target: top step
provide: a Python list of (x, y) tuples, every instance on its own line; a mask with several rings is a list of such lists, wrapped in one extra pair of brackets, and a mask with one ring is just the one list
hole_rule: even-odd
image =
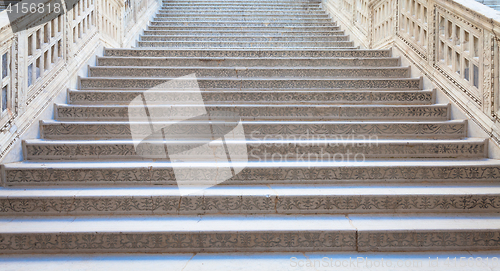
[[(289, 4), (296, 3), (305, 3), (303, 4), (312, 3), (321, 3), (321, 0), (305, 0), (301, 1), (297, 0), (260, 0), (256, 1), (242, 0), (227, 0), (229, 1), (224, 1), (224, 3), (241, 3), (245, 2), (260, 3), (273, 3), (277, 4), (284, 3), (291, 3)], [(163, 3), (186, 3), (190, 4), (205, 3), (211, 3), (211, 1), (207, 0), (184, 0), (180, 1), (168, 0), (163, 0)]]
[(293, 2), (285, 3), (281, 2), (275, 3), (265, 2), (243, 1), (236, 2), (214, 1), (210, 1), (202, 2), (200, 1), (196, 3), (191, 3), (184, 1), (177, 2), (163, 2), (163, 6), (181, 5), (186, 6), (212, 6), (229, 5), (254, 6), (312, 6), (316, 7), (321, 6), (319, 2), (314, 3), (300, 2)]
[(256, 1), (242, 0), (220, 1), (222, 0), (211, 2), (213, 1), (207, 0), (192, 0), (170, 1), (165, 1), (165, 0), (161, 2), (164, 4), (177, 4), (177, 3), (194, 5), (208, 3), (223, 3), (230, 4), (249, 3), (253, 3), (257, 5), (262, 4), (273, 4), (277, 5), (282, 4), (303, 4), (305, 5), (310, 4), (314, 4), (318, 5), (321, 4), (321, 1), (314, 1), (316, 0), (310, 1), (290, 1), (284, 0), (286, 1), (270, 0), (260, 0)]
[(211, 11), (216, 10), (245, 10), (249, 11), (272, 10), (277, 10), (275, 11), (281, 10), (287, 12), (291, 10), (294, 11), (305, 11), (303, 10), (312, 11), (320, 11), (324, 12), (321, 7), (297, 6), (293, 7), (283, 6), (242, 6), (238, 5), (230, 6), (182, 6), (176, 5), (174, 6), (163, 6), (162, 9), (165, 10), (204, 10), (202, 11), (209, 10)]

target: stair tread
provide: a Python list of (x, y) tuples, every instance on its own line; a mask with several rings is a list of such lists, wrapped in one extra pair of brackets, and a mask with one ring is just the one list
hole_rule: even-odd
[[(305, 70), (346, 70), (350, 69), (363, 70), (408, 70), (409, 66), (380, 67), (371, 67), (349, 66), (344, 66), (340, 67), (336, 66), (296, 66), (292, 67), (282, 66), (275, 66), (271, 67), (267, 66), (243, 66), (221, 67), (192, 66), (187, 67), (165, 66), (159, 66), (155, 67), (147, 66), (94, 66), (89, 68), (98, 70), (101, 69), (145, 69), (143, 70), (151, 69), (157, 69), (166, 70), (170, 69), (175, 70), (187, 70), (191, 69), (210, 70), (298, 70), (296, 69)], [(310, 78), (316, 78), (314, 77), (307, 77)], [(274, 77), (277, 78), (282, 78), (280, 77)]]
[[(359, 93), (371, 92), (380, 93), (433, 93), (433, 90), (426, 89), (394, 90), (365, 89), (362, 88), (358, 89), (322, 89), (320, 88), (307, 90), (305, 89), (298, 89), (288, 88), (278, 89), (274, 88), (269, 90), (265, 90), (254, 88), (243, 88), (239, 89), (233, 88), (211, 88), (207, 89), (199, 89), (203, 93), (231, 93), (235, 92), (242, 93), (240, 92), (257, 93)], [(93, 93), (97, 92), (116, 93), (122, 93), (126, 91), (130, 92), (137, 91), (143, 92), (147, 90), (149, 93), (190, 92), (189, 90), (159, 90), (139, 88), (129, 88), (122, 90), (118, 90), (102, 88), (103, 89), (96, 88), (92, 89), (85, 90), (77, 89), (71, 89), (68, 91), (77, 92), (88, 92)], [(197, 90), (191, 92), (199, 92)]]
[(360, 232), (393, 231), (399, 232), (404, 231), (463, 231), (500, 230), (500, 215), (496, 214), (482, 215), (467, 214), (411, 215), (380, 215), (352, 214), (347, 217), (342, 215), (316, 216), (300, 215), (277, 216), (273, 215), (235, 216), (212, 215), (198, 216), (166, 217), (158, 216), (133, 216), (89, 217), (69, 216), (61, 217), (36, 217), (32, 218), (18, 217), (0, 217), (0, 233), (4, 234), (25, 233), (63, 233), (67, 232), (78, 233), (123, 233), (186, 232), (274, 232), (305, 231), (309, 232), (324, 231)]
[[(184, 107), (188, 106), (193, 107), (256, 107), (269, 108), (284, 107), (282, 108), (298, 107), (311, 108), (311, 106), (306, 104), (287, 104), (283, 105), (253, 104), (218, 104), (206, 103), (202, 105), (198, 104), (184, 104), (181, 102), (177, 101), (172, 104), (156, 104), (148, 105), (148, 107)], [(364, 105), (327, 105), (321, 104), (314, 107), (311, 109), (324, 108), (364, 108), (368, 107), (379, 108), (388, 108), (392, 107), (397, 108), (405, 108), (409, 107), (424, 108), (438, 108), (447, 107), (449, 104), (441, 104), (419, 105), (386, 105), (382, 104)], [(64, 104), (60, 104), (56, 103), (55, 105), (58, 107), (77, 108), (97, 108), (101, 107), (106, 108), (118, 108), (145, 107), (142, 105), (102, 105), (98, 104), (84, 105)]]
[[(403, 124), (407, 123), (424, 124), (459, 124), (466, 123), (466, 120), (436, 120), (414, 121), (408, 121), (404, 120), (400, 121), (390, 121), (358, 120), (348, 120), (350, 121), (342, 120), (329, 120), (325, 121), (305, 120), (304, 121), (298, 120), (286, 120), (282, 121), (264, 120), (260, 121), (246, 120), (241, 120), (241, 123), (246, 124), (359, 124), (366, 124), (370, 123), (375, 124)], [(136, 121), (72, 121), (47, 120), (41, 120), (42, 124), (46, 125), (65, 124), (69, 124), (73, 125), (78, 124), (95, 124), (97, 125), (114, 124), (147, 123), (160, 124), (178, 124), (178, 121), (150, 121), (146, 122)], [(193, 120), (195, 121), (185, 121), (181, 123), (204, 123), (206, 122), (200, 121)]]
[[(182, 195), (182, 197), (192, 197), (207, 196), (211, 197), (220, 196), (232, 197), (239, 196), (258, 196), (263, 197), (276, 196), (280, 197), (295, 196), (307, 197), (310, 196), (322, 196), (343, 197), (350, 196), (354, 197), (375, 196), (438, 196), (455, 195), (460, 196), (481, 195), (490, 195), (500, 196), (500, 185), (454, 185), (440, 186), (436, 185), (404, 186), (377, 185), (367, 186), (339, 186), (317, 185), (271, 185), (227, 185), (211, 187), (207, 189), (200, 190), (195, 186), (189, 194)], [(80, 198), (89, 197), (150, 197), (160, 196), (177, 197), (181, 196), (177, 187), (165, 186), (146, 187), (100, 187), (78, 188), (59, 188), (55, 187), (45, 188), (6, 188), (0, 189), (0, 199), (11, 198), (34, 198), (74, 197)]]
[[(410, 78), (400, 77), (402, 78), (394, 77), (389, 79), (385, 78), (375, 77), (364, 77), (360, 78), (350, 77), (343, 78), (333, 77), (323, 76), (325, 77), (246, 77), (242, 78), (230, 77), (211, 76), (203, 77), (199, 76), (196, 80), (232, 80), (237, 81), (250, 80), (273, 81), (300, 81), (315, 80), (332, 81), (336, 80), (338, 81), (349, 80), (353, 81), (360, 80), (376, 80), (380, 81), (395, 80), (421, 80), (421, 77), (408, 77)], [(81, 78), (81, 80), (107, 80), (105, 79), (114, 80), (171, 80), (175, 79), (184, 80), (177, 77), (147, 77), (141, 76), (130, 78), (132, 77), (122, 77), (118, 76), (114, 77), (99, 77), (89, 77)]]
[(334, 163), (330, 162), (317, 161), (311, 162), (307, 161), (271, 162), (200, 162), (192, 162), (188, 165), (182, 162), (156, 161), (129, 161), (125, 160), (109, 161), (44, 161), (40, 162), (34, 161), (26, 161), (4, 164), (5, 170), (22, 168), (27, 169), (31, 168), (35, 169), (44, 168), (77, 169), (130, 168), (148, 168), (152, 167), (165, 168), (170, 168), (174, 163), (176, 167), (193, 167), (206, 168), (226, 166), (232, 165), (237, 166), (243, 165), (249, 168), (332, 168), (361, 167), (436, 167), (459, 166), (478, 166), (482, 167), (495, 166), (500, 166), (500, 160), (484, 158), (482, 159), (469, 160), (459, 159), (439, 159), (411, 160), (407, 159), (387, 161), (388, 160), (338, 162)]
[[(435, 143), (438, 142), (443, 144), (452, 143), (482, 143), (488, 140), (484, 138), (474, 138), (468, 137), (461, 139), (384, 139), (371, 140), (369, 139), (353, 139), (349, 138), (343, 139), (285, 139), (244, 139), (249, 144), (270, 144), (275, 143), (284, 144), (289, 143), (312, 144), (328, 144), (343, 143), (350, 144), (358, 142), (362, 142), (366, 143), (375, 142), (379, 144), (404, 143), (415, 144)], [(70, 140), (31, 139), (25, 139), (26, 144), (72, 144), (76, 145), (85, 144), (133, 144), (135, 140), (129, 139), (89, 140), (80, 139)], [(183, 142), (187, 143), (196, 142), (195, 138), (194, 140), (158, 140), (159, 143), (167, 142), (172, 143), (182, 144)], [(228, 144), (240, 142), (241, 141), (229, 139), (226, 141)]]

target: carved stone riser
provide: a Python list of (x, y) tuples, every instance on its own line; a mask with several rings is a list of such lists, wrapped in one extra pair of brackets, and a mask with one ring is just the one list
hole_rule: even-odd
[[(231, 3), (235, 4), (242, 3), (255, 3), (256, 5), (261, 3), (266, 4), (286, 4), (290, 3), (301, 4), (319, 4), (322, 2), (318, 0), (285, 0), (281, 1), (277, 0), (259, 0), (255, 1), (243, 0), (233, 0), (229, 1), (223, 0), (217, 0), (219, 1), (215, 1), (215, 3), (227, 3), (225, 4)], [(162, 3), (165, 4), (171, 3), (186, 4), (194, 5), (199, 4), (205, 4), (212, 3), (212, 1), (208, 0), (182, 0), (178, 1), (168, 0), (163, 0)]]
[(149, 25), (156, 26), (181, 27), (196, 27), (200, 26), (205, 27), (266, 27), (276, 27), (280, 28), (285, 27), (291, 27), (291, 28), (303, 26), (314, 27), (318, 27), (325, 26), (330, 27), (335, 26), (332, 22), (318, 23), (296, 22), (298, 23), (290, 22), (249, 22), (215, 21), (185, 22), (180, 22), (173, 20), (171, 21), (151, 21)]
[(411, 73), (409, 67), (378, 67), (368, 68), (364, 67), (350, 68), (331, 68), (327, 67), (323, 68), (317, 68), (313, 67), (298, 69), (293, 67), (285, 68), (268, 67), (270, 68), (250, 67), (241, 66), (236, 68), (210, 67), (178, 67), (174, 68), (144, 67), (91, 67), (89, 70), (89, 77), (158, 77), (162, 78), (167, 77), (180, 77), (194, 73), (198, 77), (215, 77), (254, 78), (265, 78), (274, 77), (285, 78), (316, 77), (339, 78), (362, 78), (366, 77), (375, 78), (408, 78)]
[[(272, 88), (276, 89), (291, 88), (300, 89), (298, 88), (309, 89), (373, 89), (401, 89), (416, 90), (421, 89), (422, 82), (421, 78), (405, 78), (401, 79), (397, 78), (383, 79), (344, 79), (324, 78), (314, 79), (308, 78), (298, 79), (288, 78), (290, 79), (280, 78), (257, 78), (259, 79), (247, 78), (240, 79), (234, 78), (198, 78), (197, 81), (200, 88)], [(81, 89), (100, 89), (107, 88), (111, 89), (130, 88), (154, 88), (175, 78), (102, 78), (94, 77), (92, 78), (80, 78), (80, 85)]]
[(142, 49), (107, 49), (103, 52), (105, 56), (143, 57), (256, 57), (260, 58), (279, 57), (348, 57), (390, 57), (391, 53), (390, 50), (345, 50), (297, 49), (292, 49), (288, 50), (280, 49), (268, 50), (242, 49), (238, 50), (232, 49), (205, 49), (197, 50), (167, 49), (150, 49), (146, 50)]
[[(203, 99), (206, 104), (286, 104), (300, 103), (305, 104), (383, 104), (387, 105), (394, 104), (430, 104), (433, 100), (433, 91), (357, 91), (353, 90), (325, 91), (316, 91), (312, 90), (298, 91), (274, 91), (270, 90), (254, 91), (220, 90), (222, 91), (201, 91)], [(69, 90), (69, 100), (71, 104), (118, 104), (127, 105), (134, 99), (143, 92), (130, 90), (128, 91), (83, 91), (81, 90), (77, 91)], [(189, 104), (184, 97), (189, 96), (189, 91), (183, 92), (169, 93), (148, 91), (148, 104), (160, 104), (169, 99), (174, 99)]]
[(242, 2), (244, 1), (234, 2), (217, 1), (211, 2), (208, 1), (204, 2), (198, 2), (194, 3), (190, 2), (185, 2), (183, 1), (174, 3), (169, 1), (163, 1), (161, 9), (167, 9), (171, 7), (203, 7), (212, 8), (219, 7), (217, 8), (232, 7), (245, 7), (250, 9), (254, 9), (264, 7), (269, 7), (273, 8), (277, 7), (286, 8), (319, 8), (321, 2), (308, 2), (304, 1), (296, 2), (289, 1), (285, 2), (278, 2), (256, 1), (250, 1)]
[(47, 197), (27, 198), (12, 196), (0, 200), (0, 216), (55, 216), (88, 215), (200, 215), (235, 214), (239, 215), (262, 214), (276, 214), (280, 215), (303, 214), (353, 214), (402, 213), (500, 213), (500, 194), (486, 195), (402, 195), (386, 196), (380, 195), (348, 195), (342, 196), (330, 195), (326, 196), (322, 195), (294, 196), (285, 195), (239, 196), (199, 196), (195, 195), (181, 196), (101, 196)]
[[(245, 14), (264, 15), (273, 16), (277, 14), (276, 10), (268, 9), (265, 7), (257, 9), (249, 9), (243, 8), (227, 10), (207, 9), (179, 9), (175, 10), (171, 9), (161, 9), (157, 12), (160, 14), (197, 14), (197, 16), (202, 16), (205, 14), (228, 14), (226, 13), (235, 14)], [(314, 9), (298, 9), (300, 10), (292, 9), (288, 9), (285, 16), (291, 16), (310, 15), (315, 16), (320, 15), (320, 16), (325, 14), (323, 11)]]
[[(266, 23), (297, 23), (301, 24), (305, 23), (310, 24), (316, 23), (323, 24), (328, 23), (332, 23), (330, 18), (326, 17), (322, 18), (308, 18), (291, 16), (289, 17), (277, 17), (267, 16), (259, 17), (255, 16), (247, 17), (241, 16), (235, 15), (237, 16), (222, 16), (214, 18), (210, 17), (201, 16), (193, 17), (190, 16), (173, 18), (169, 16), (163, 17), (157, 17), (151, 22), (164, 22), (168, 23), (177, 22), (175, 23), (182, 22), (188, 23), (197, 22), (207, 22), (212, 23), (217, 22), (253, 23), (257, 23), (261, 22)], [(331, 25), (335, 25), (334, 23)]]
[[(328, 163), (332, 166), (324, 166), (325, 163), (289, 163), (280, 163), (271, 163), (260, 166), (250, 164), (234, 177), (227, 180), (221, 184), (247, 185), (266, 184), (371, 184), (379, 183), (408, 184), (432, 182), (430, 183), (448, 183), (497, 182), (500, 177), (500, 165), (444, 165), (440, 163), (425, 166), (409, 165), (400, 165), (403, 163), (397, 162), (375, 167), (365, 166), (354, 166), (346, 167), (339, 163)], [(181, 176), (175, 175), (171, 164), (167, 162), (127, 162), (123, 161), (117, 164), (100, 162), (94, 166), (84, 163), (75, 163), (73, 168), (69, 168), (70, 165), (63, 163), (24, 163), (12, 165), (5, 165), (3, 168), (6, 186), (66, 185), (72, 186), (121, 185), (176, 185), (176, 180), (180, 178), (184, 184), (216, 184), (209, 173), (216, 174), (218, 168), (214, 166), (206, 166), (199, 168), (192, 166), (189, 171), (180, 171), (185, 174)]]
[[(346, 137), (350, 135), (383, 138), (433, 138), (450, 139), (466, 137), (466, 123), (462, 121), (436, 122), (427, 123), (423, 122), (379, 122), (320, 122), (304, 123), (266, 122), (242, 122), (246, 137), (265, 138), (286, 138), (290, 139), (299, 138), (337, 138), (342, 135)], [(104, 122), (82, 122), (78, 123), (66, 122), (41, 122), (42, 138), (51, 139), (131, 139), (130, 124), (125, 122), (108, 123)], [(216, 126), (209, 125), (201, 122), (195, 123), (181, 122), (176, 125), (167, 125), (173, 123), (155, 123), (155, 125), (165, 125), (164, 132), (169, 139), (188, 139), (210, 138)], [(151, 136), (150, 122), (142, 122), (133, 124), (136, 130), (136, 136)], [(151, 138), (161, 138), (160, 134)], [(139, 131), (145, 133), (139, 135)]]
[[(343, 35), (346, 33), (340, 30), (336, 31), (315, 31), (283, 30), (267, 30), (265, 29), (252, 31), (248, 30), (244, 31), (244, 30), (239, 31), (235, 30), (221, 30), (217, 31), (201, 30), (193, 30), (192, 31), (186, 30), (145, 30), (143, 35), (159, 35), (184, 36), (207, 37), (220, 37), (251, 36), (268, 37), (276, 36), (283, 37), (323, 37)], [(197, 16), (193, 14), (192, 16)]]
[(204, 5), (199, 6), (189, 5), (180, 5), (174, 4), (172, 5), (165, 5), (159, 10), (169, 10), (173, 11), (184, 10), (201, 10), (205, 11), (220, 10), (226, 11), (239, 10), (253, 11), (253, 10), (257, 11), (262, 10), (271, 10), (276, 12), (291, 11), (322, 11), (322, 9), (316, 5), (317, 6), (302, 6), (300, 5), (296, 6), (280, 5), (282, 6), (269, 5), (265, 5), (253, 7), (249, 6), (241, 6), (238, 4), (227, 6), (213, 6), (209, 4), (204, 6)]
[(148, 30), (171, 30), (178, 31), (182, 30), (186, 31), (210, 31), (214, 32), (225, 31), (259, 31), (257, 32), (266, 31), (324, 31), (338, 31), (342, 29), (338, 26), (284, 26), (272, 27), (240, 25), (236, 26), (208, 26), (204, 25), (194, 26), (172, 26), (170, 24), (166, 25), (152, 25), (148, 26)]
[(302, 13), (295, 12), (294, 14), (276, 14), (276, 12), (254, 12), (250, 11), (244, 12), (233, 12), (229, 11), (227, 12), (221, 11), (205, 12), (201, 18), (200, 14), (196, 11), (191, 12), (189, 11), (182, 12), (173, 13), (161, 12), (156, 15), (156, 19), (162, 18), (179, 19), (180, 22), (184, 19), (192, 19), (192, 15), (199, 16), (198, 20), (203, 19), (210, 19), (215, 18), (227, 20), (236, 20), (238, 21), (243, 20), (254, 19), (259, 20), (263, 19), (273, 21), (288, 19), (288, 20), (327, 19), (331, 22), (330, 17), (326, 14), (311, 14), (306, 12)]
[[(230, 1), (218, 1), (216, 2), (231, 3), (236, 3), (234, 4), (243, 3), (253, 3), (257, 4), (261, 3), (268, 4), (306, 4), (321, 3), (321, 1), (317, 0), (286, 0), (282, 1), (276, 0), (260, 0), (256, 1), (240, 0), (232, 0)], [(212, 1), (202, 0), (184, 0), (178, 1), (166, 0), (161, 1), (164, 3), (173, 3), (186, 4), (190, 4), (194, 5), (200, 3), (212, 3)]]
[(399, 58), (331, 58), (317, 59), (307, 58), (303, 59), (281, 58), (268, 59), (256, 58), (192, 58), (150, 58), (116, 57), (103, 57), (98, 59), (98, 66), (130, 66), (173, 67), (255, 67), (253, 66), (262, 67), (339, 67), (343, 66), (348, 67), (359, 66), (372, 67), (394, 67), (398, 66)]
[(282, 231), (278, 230), (273, 232), (237, 231), (231, 232), (225, 231), (219, 232), (215, 231), (198, 233), (181, 231), (175, 232), (105, 233), (86, 232), (78, 233), (57, 233), (49, 234), (45, 233), (7, 234), (0, 234), (0, 253), (85, 253), (140, 252), (154, 253), (171, 252), (179, 253), (224, 252), (265, 252), (272, 251), (276, 252), (295, 251), (355, 251), (355, 233), (339, 231), (309, 231), (300, 233), (296, 231)]
[[(211, 112), (215, 111), (234, 112), (243, 120), (317, 120), (380, 120), (447, 120), (449, 115), (448, 105), (408, 106), (390, 106), (378, 105), (373, 106), (365, 105), (361, 106), (317, 105), (315, 107), (299, 105), (271, 105), (267, 106), (259, 105), (242, 105), (238, 106), (230, 105), (225, 106), (209, 105), (203, 107), (186, 105), (196, 103), (195, 99), (185, 104), (181, 100), (168, 100), (162, 103), (164, 105), (154, 105), (148, 104), (149, 119), (156, 121), (184, 120), (188, 116), (196, 116), (202, 111)], [(57, 120), (67, 121), (71, 120), (80, 121), (90, 120), (113, 121), (144, 121), (144, 106), (105, 106), (57, 105), (55, 115)], [(189, 100), (189, 96), (185, 94), (184, 99)]]
[(336, 35), (338, 36), (322, 36), (316, 37), (312, 36), (298, 37), (264, 37), (260, 36), (248, 37), (204, 37), (194, 36), (190, 37), (184, 36), (176, 36), (178, 37), (155, 35), (142, 35), (139, 40), (144, 41), (195, 41), (204, 42), (215, 41), (226, 42), (230, 41), (235, 42), (267, 42), (271, 41), (286, 42), (294, 42), (298, 41), (303, 42), (317, 42), (340, 41), (348, 41), (348, 36)]
[(198, 42), (184, 41), (137, 41), (137, 47), (156, 47), (179, 48), (219, 48), (217, 47), (226, 48), (285, 48), (315, 47), (324, 48), (354, 48), (354, 43), (350, 41), (311, 41), (313, 42), (305, 41), (285, 41), (253, 42), (247, 41), (236, 42), (202, 41)]
[(97, 233), (93, 232), (71, 233), (37, 233), (1, 234), (0, 251), (4, 253), (84, 253), (141, 252), (158, 253), (163, 252), (190, 253), (213, 252), (275, 252), (353, 251), (438, 251), (461, 250), (497, 250), (500, 246), (498, 240), (500, 232), (494, 230), (484, 231), (443, 231), (439, 232), (433, 231), (417, 230), (419, 231), (387, 232), (361, 231), (357, 233), (358, 241), (355, 232), (329, 231), (309, 231), (300, 233), (296, 231), (250, 232), (226, 232), (191, 233), (179, 232), (173, 233), (151, 232), (129, 233)]
[[(285, 160), (292, 161), (303, 159), (316, 159), (335, 162), (349, 155), (359, 160), (367, 158), (456, 158), (469, 159), (486, 158), (486, 142), (481, 140), (471, 141), (437, 141), (433, 142), (405, 141), (349, 141), (341, 141), (317, 142), (298, 141), (294, 142), (285, 141), (271, 142), (254, 140), (245, 142), (248, 157), (241, 157), (237, 155), (230, 156), (232, 161), (245, 158), (251, 161), (268, 162)], [(216, 152), (212, 149), (205, 152), (198, 150), (189, 152), (196, 144), (192, 142), (183, 144), (174, 141), (167, 143), (150, 141), (135, 148), (133, 142), (85, 141), (68, 142), (48, 141), (29, 141), (25, 143), (26, 160), (85, 160), (116, 159), (120, 160), (135, 159), (169, 159), (165, 151), (166, 146), (172, 149), (186, 148), (184, 159), (176, 154), (177, 159), (197, 161), (210, 161), (216, 158), (221, 160), (226, 159), (226, 153), (222, 151), (224, 147), (217, 143), (209, 143), (213, 147), (217, 147), (220, 152)], [(225, 141), (229, 149), (233, 145), (239, 146), (240, 142)], [(201, 142), (201, 146), (207, 142)]]

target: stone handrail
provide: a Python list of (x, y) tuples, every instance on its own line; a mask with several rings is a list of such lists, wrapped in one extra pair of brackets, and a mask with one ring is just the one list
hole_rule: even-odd
[[(23, 15), (14, 20), (7, 15), (7, 11), (0, 12), (0, 154), (0, 161), (12, 149), (26, 131), (37, 125), (40, 115), (51, 109), (56, 98), (61, 96), (68, 88), (77, 86), (77, 77), (86, 75), (86, 66), (96, 60), (94, 56), (99, 54), (104, 47), (130, 47), (136, 39), (138, 34), (145, 26), (160, 4), (160, 0), (73, 0), (75, 4), (72, 9), (68, 10), (54, 19), (41, 23), (33, 18), (32, 14)], [(12, 25), (28, 25), (25, 29), (18, 31), (13, 30)], [(46, 4), (61, 2), (61, 0), (41, 1)]]
[(361, 47), (378, 49), (391, 47), (396, 50), (424, 75), (434, 87), (440, 90), (462, 110), (474, 122), (498, 144), (500, 143), (500, 92), (499, 70), (500, 13), (472, 0), (323, 0), (322, 5), (342, 26)]

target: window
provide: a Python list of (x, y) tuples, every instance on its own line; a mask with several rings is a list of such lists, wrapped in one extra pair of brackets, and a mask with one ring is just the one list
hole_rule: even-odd
[(7, 110), (8, 100), (8, 95), (7, 97), (8, 91), (8, 90), (7, 86), (2, 88), (1, 99), (1, 112), (5, 112), (3, 111)]
[(8, 76), (8, 71), (9, 67), (8, 62), (8, 55), (6, 52), (2, 57), (1, 77), (2, 79)]

